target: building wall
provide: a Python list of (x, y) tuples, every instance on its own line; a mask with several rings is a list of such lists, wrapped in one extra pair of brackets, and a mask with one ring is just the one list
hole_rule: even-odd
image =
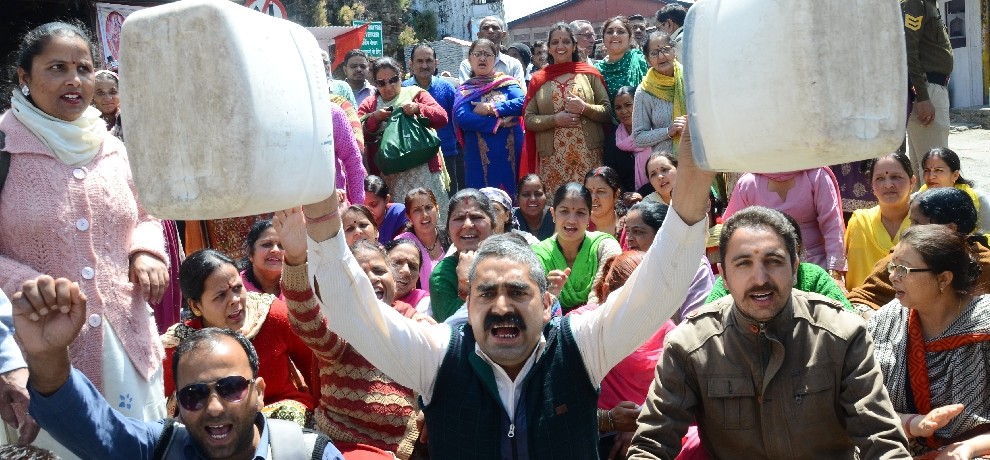
[[(445, 39), (428, 43), (436, 52), (438, 64), (438, 71), (442, 72), (446, 71), (456, 78), (459, 74), (459, 64), (466, 58), (470, 42), (451, 38), (445, 38)], [(409, 58), (413, 46), (407, 46), (404, 51), (405, 66), (408, 70), (410, 66)]]
[(579, 19), (589, 20), (598, 30), (605, 20), (614, 16), (623, 15), (641, 14), (647, 18), (648, 24), (652, 25), (657, 11), (667, 4), (663, 0), (569, 0), (562, 4), (516, 20), (509, 23), (509, 42), (520, 42), (531, 43), (536, 40), (545, 40), (547, 32), (552, 25), (558, 22), (569, 22)]
[(483, 0), (413, 0), (411, 8), (417, 11), (431, 11), (436, 14), (437, 22), (437, 37), (443, 37), (447, 36), (463, 40), (472, 40), (476, 35), (478, 27), (477, 23), (481, 18), (492, 15), (504, 18), (504, 12), (502, 0), (489, 0), (485, 3), (479, 3)]

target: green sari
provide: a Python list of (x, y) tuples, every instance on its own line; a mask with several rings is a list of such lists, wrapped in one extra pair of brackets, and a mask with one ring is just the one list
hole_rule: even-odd
[[(615, 239), (612, 235), (602, 232), (588, 231), (581, 245), (567, 281), (564, 285), (559, 298), (564, 313), (587, 303), (594, 279), (599, 269), (599, 262), (598, 257), (600, 244), (607, 239)], [(533, 250), (540, 259), (546, 273), (555, 270), (565, 270), (568, 266), (557, 241), (557, 236), (555, 235), (532, 246)]]

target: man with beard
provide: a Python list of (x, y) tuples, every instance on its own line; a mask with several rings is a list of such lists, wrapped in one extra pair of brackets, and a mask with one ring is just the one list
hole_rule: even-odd
[[(261, 414), (265, 382), (258, 374), (258, 357), (251, 343), (243, 336), (228, 329), (204, 328), (189, 335), (175, 351), (173, 365), (180, 425), (171, 420), (152, 422), (129, 418), (115, 411), (88, 379), (70, 365), (68, 347), (87, 320), (85, 296), (76, 284), (67, 279), (42, 276), (23, 284), (22, 290), (12, 297), (15, 331), (29, 369), (30, 413), (51, 436), (83, 459), (241, 459), (320, 458), (326, 460), (343, 458), (326, 436), (303, 432), (295, 423), (269, 419)], [(121, 405), (127, 401), (125, 395), (120, 395)]]
[(629, 450), (629, 459), (674, 459), (681, 450), (681, 440), (691, 423), (697, 423), (703, 445), (714, 458), (853, 458), (858, 447), (858, 459), (910, 458), (906, 439), (883, 384), (883, 377), (873, 357), (873, 345), (861, 318), (847, 311), (835, 300), (791, 288), (798, 266), (796, 230), (779, 211), (751, 206), (725, 221), (720, 237), (720, 270), (731, 295), (691, 313), (679, 327), (666, 336), (661, 365), (638, 420), (639, 428)]
[[(308, 259), (310, 278), (315, 278), (329, 326), (373, 364), (399, 383), (422, 395), (431, 457), (442, 459), (560, 458), (597, 460), (599, 424), (597, 414), (598, 387), (605, 374), (659, 329), (684, 301), (697, 269), (697, 261), (703, 254), (707, 231), (708, 190), (714, 174), (698, 169), (691, 158), (690, 134), (686, 132), (680, 143), (680, 162), (673, 207), (638, 271), (632, 274), (625, 286), (613, 293), (596, 311), (583, 315), (551, 319), (552, 296), (540, 261), (528, 246), (504, 234), (486, 238), (477, 252), (468, 275), (467, 299), (468, 323), (453, 330), (450, 325), (426, 325), (406, 321), (377, 299), (367, 278), (348, 251), (341, 235), (336, 196), (317, 204), (276, 213), (275, 226), (286, 252), (286, 261)], [(558, 290), (566, 280), (555, 276), (554, 287)], [(607, 422), (602, 431), (612, 431)]]

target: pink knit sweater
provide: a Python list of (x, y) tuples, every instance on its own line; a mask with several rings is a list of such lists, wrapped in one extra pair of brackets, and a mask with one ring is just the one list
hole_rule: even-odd
[(0, 199), (0, 288), (11, 294), (19, 290), (22, 283), (43, 274), (76, 280), (88, 299), (86, 323), (70, 348), (72, 363), (102, 390), (103, 339), (102, 320), (108, 320), (139, 374), (147, 380), (162, 363), (163, 351), (149, 306), (138, 288), (128, 281), (130, 255), (140, 251), (146, 251), (166, 260), (162, 227), (159, 221), (145, 213), (138, 203), (124, 146), (117, 138), (107, 134), (100, 151), (90, 164), (77, 168), (68, 166), (56, 158), (9, 110), (0, 120), (0, 148), (11, 153), (10, 169)]
[(363, 158), (350, 123), (344, 110), (335, 104), (331, 104), (331, 115), (333, 126), (334, 146), (336, 161), (336, 188), (345, 189), (349, 203), (364, 204), (364, 179), (368, 175), (363, 163)]

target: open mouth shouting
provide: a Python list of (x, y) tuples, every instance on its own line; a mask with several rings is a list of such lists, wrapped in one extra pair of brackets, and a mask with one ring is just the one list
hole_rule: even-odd
[(497, 342), (512, 342), (519, 338), (522, 332), (526, 330), (526, 326), (522, 319), (518, 314), (511, 313), (503, 316), (491, 314), (486, 316), (484, 324), (485, 331), (493, 337)]
[(233, 424), (212, 424), (205, 426), (205, 430), (209, 436), (208, 439), (212, 442), (221, 443), (226, 441), (231, 436), (233, 429)]

